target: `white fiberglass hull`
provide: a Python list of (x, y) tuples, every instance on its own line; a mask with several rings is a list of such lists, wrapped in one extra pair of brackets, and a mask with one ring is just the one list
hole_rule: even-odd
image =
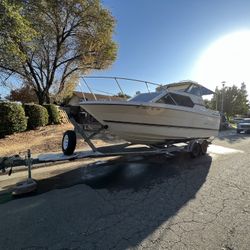
[(186, 140), (192, 138), (206, 138), (216, 136), (218, 132), (220, 120), (220, 116), (217, 112), (205, 109), (201, 110), (195, 110), (194, 108), (171, 106), (173, 105), (164, 105), (156, 103), (149, 103), (141, 104), (129, 102), (105, 102), (98, 101), (94, 102), (84, 102), (79, 105), (94, 117), (102, 124), (108, 126), (108, 130), (112, 133), (127, 141), (134, 143), (147, 144), (161, 144), (169, 141)]

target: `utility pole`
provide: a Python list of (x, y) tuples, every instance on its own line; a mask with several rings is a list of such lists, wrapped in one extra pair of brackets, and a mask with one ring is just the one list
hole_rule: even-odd
[[(216, 100), (216, 111), (218, 111), (218, 97), (219, 97), (218, 93), (215, 92)], [(216, 85), (216, 90), (218, 88)]]
[(222, 84), (222, 92), (221, 105), (221, 111), (223, 114), (224, 110), (224, 91), (225, 83), (227, 82), (223, 81)]

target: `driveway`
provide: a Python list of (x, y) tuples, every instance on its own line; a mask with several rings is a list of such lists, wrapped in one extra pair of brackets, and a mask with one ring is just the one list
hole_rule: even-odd
[(92, 161), (75, 162), (34, 170), (33, 175), (38, 181), (38, 191), (36, 195), (12, 200), (8, 193), (13, 183), (22, 178), (27, 173), (23, 172), (16, 173), (8, 180), (6, 175), (0, 177), (0, 203), (0, 249), (130, 249), (222, 249), (226, 250), (249, 249), (250, 241), (250, 136), (229, 131), (221, 134), (209, 149), (209, 154), (196, 159), (190, 159), (188, 155), (183, 153), (171, 159), (160, 156), (109, 159), (108, 161), (96, 162)]

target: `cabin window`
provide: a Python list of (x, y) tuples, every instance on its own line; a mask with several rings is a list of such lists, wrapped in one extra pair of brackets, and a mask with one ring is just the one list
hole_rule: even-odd
[(173, 99), (174, 98), (171, 98), (168, 94), (162, 97), (162, 98), (158, 100), (158, 103), (170, 104), (171, 105), (176, 105)]
[(177, 104), (181, 106), (192, 107), (194, 106), (194, 104), (191, 99), (190, 97), (176, 94), (175, 93), (171, 93), (171, 96)]
[(196, 85), (192, 85), (187, 91), (189, 93), (194, 95), (201, 96), (201, 91), (200, 87)]

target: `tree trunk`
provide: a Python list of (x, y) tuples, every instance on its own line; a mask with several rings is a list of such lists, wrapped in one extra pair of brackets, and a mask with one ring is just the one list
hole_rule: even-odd
[(50, 104), (50, 98), (49, 93), (45, 93), (45, 98), (46, 104)]
[(49, 93), (44, 91), (42, 92), (36, 91), (36, 96), (37, 94), (38, 101), (40, 105), (46, 104), (50, 104), (50, 98)]
[(38, 101), (41, 106), (44, 102), (44, 98), (42, 94), (42, 93), (36, 91), (36, 93), (38, 100)]

